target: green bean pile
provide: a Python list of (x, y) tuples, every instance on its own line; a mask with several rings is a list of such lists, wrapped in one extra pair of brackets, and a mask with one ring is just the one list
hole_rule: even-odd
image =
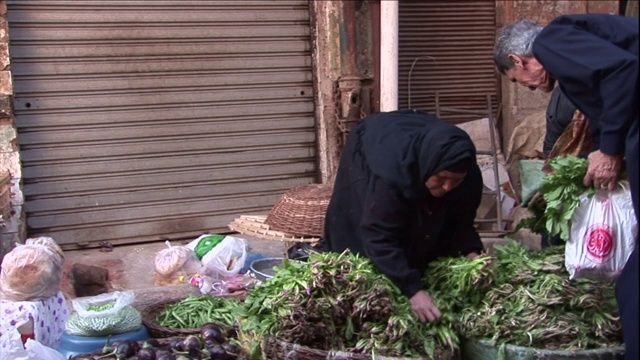
[(233, 327), (236, 323), (235, 317), (232, 313), (232, 309), (240, 304), (240, 301), (236, 299), (207, 295), (199, 296), (189, 295), (189, 297), (177, 302), (165, 305), (165, 309), (157, 314), (156, 319), (157, 324), (165, 327), (179, 329), (198, 329), (205, 323), (212, 322), (224, 327)]

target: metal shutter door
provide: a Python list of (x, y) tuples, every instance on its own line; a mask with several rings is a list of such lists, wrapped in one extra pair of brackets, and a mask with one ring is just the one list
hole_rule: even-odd
[(14, 105), (22, 165), (28, 236), (49, 235), (62, 245), (102, 241), (126, 243), (193, 237), (206, 232), (226, 232), (229, 221), (241, 214), (266, 213), (282, 194), (291, 187), (314, 182), (317, 175), (309, 13), (308, 0), (240, 1), (65, 1), (9, 0), (8, 11), (11, 63), (15, 94)]
[[(496, 30), (495, 19), (495, 0), (474, 1), (431, 1), (409, 2), (400, 2), (399, 41), (399, 108), (409, 107), (421, 109), (435, 113), (435, 93), (439, 91), (442, 106), (460, 108), (487, 112), (487, 94), (491, 95), (494, 109), (497, 109), (498, 82), (493, 59), (493, 48)], [(460, 121), (461, 115), (442, 114), (442, 119)]]

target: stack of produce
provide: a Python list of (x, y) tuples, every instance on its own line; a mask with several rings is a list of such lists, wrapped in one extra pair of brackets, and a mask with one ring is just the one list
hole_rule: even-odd
[(148, 324), (152, 326), (155, 324), (165, 327), (175, 329), (200, 329), (206, 323), (214, 323), (227, 328), (234, 327), (237, 323), (231, 311), (241, 303), (238, 299), (208, 295), (198, 296), (190, 295), (186, 298), (172, 303), (165, 304), (163, 308), (155, 315), (154, 324)]
[(437, 301), (443, 311), (456, 313), (459, 333), (464, 337), (481, 339), (486, 338), (496, 343), (544, 349), (576, 350), (609, 348), (620, 346), (622, 339), (613, 284), (586, 279), (569, 280), (564, 264), (564, 246), (548, 248), (538, 252), (529, 250), (515, 240), (509, 240), (506, 245), (495, 245), (496, 255), (486, 272), (480, 272), (476, 263), (461, 258), (441, 259), (431, 264), (424, 277), (427, 290)]
[(311, 253), (307, 263), (285, 261), (274, 277), (252, 289), (239, 311), (242, 331), (259, 335), (253, 338), (269, 337), (315, 349), (347, 352), (357, 354), (379, 354), (385, 356), (426, 357), (433, 359), (443, 359), (442, 354), (457, 349), (458, 338), (452, 324), (446, 321), (430, 324), (421, 324), (414, 315), (407, 299), (388, 278), (380, 274), (369, 260), (347, 252), (341, 254), (331, 253)]

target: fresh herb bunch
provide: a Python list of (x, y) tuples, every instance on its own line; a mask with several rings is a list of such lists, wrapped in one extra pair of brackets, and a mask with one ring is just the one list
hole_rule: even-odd
[(475, 338), (489, 338), (496, 343), (547, 349), (575, 350), (579, 349), (606, 348), (618, 346), (622, 343), (621, 332), (613, 284), (586, 279), (569, 280), (564, 265), (564, 246), (555, 246), (536, 252), (528, 249), (514, 240), (507, 238), (507, 245), (495, 245), (496, 256), (492, 263), (494, 270), (493, 284), (480, 303), (475, 305), (470, 304), (459, 313), (460, 332), (464, 337)]
[(580, 196), (588, 191), (590, 196), (596, 192), (595, 188), (583, 186), (583, 181), (588, 168), (588, 160), (569, 155), (565, 157), (557, 157), (550, 160), (549, 165), (553, 172), (543, 178), (539, 191), (543, 196), (536, 201), (532, 202), (529, 206), (533, 216), (524, 219), (517, 225), (516, 229), (527, 228), (536, 233), (552, 237), (557, 235), (566, 242), (569, 238), (570, 221), (576, 208), (580, 205)]
[(345, 351), (365, 354), (374, 352), (384, 356), (429, 357), (436, 360), (443, 353), (458, 348), (459, 342), (452, 323), (445, 321), (428, 324), (420, 323), (412, 311), (408, 300), (390, 280), (376, 269), (370, 260), (346, 251), (342, 253), (311, 253), (307, 262), (284, 261), (282, 268), (277, 269), (274, 277), (252, 289), (238, 313), (242, 331), (251, 332), (285, 341), (323, 350)]
[(490, 256), (483, 255), (471, 260), (464, 256), (456, 257), (441, 257), (430, 263), (422, 279), (422, 283), (441, 311), (445, 315), (456, 313), (462, 309), (480, 303), (484, 295), (492, 285), (494, 274)]

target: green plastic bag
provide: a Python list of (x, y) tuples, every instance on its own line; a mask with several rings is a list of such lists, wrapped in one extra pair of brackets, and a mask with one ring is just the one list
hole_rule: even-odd
[(206, 254), (222, 241), (225, 237), (225, 235), (204, 235), (198, 242), (194, 250), (195, 253), (198, 260), (201, 260), (204, 255)]

